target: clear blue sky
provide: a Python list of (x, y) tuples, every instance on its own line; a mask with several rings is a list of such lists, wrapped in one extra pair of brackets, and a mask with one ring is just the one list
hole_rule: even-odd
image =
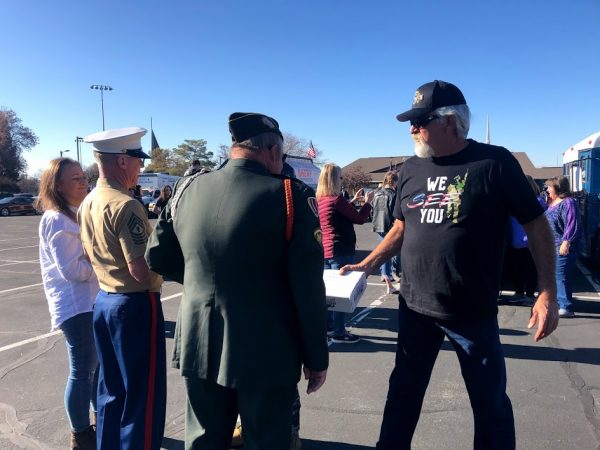
[[(600, 2), (596, 0), (459, 0), (381, 1), (335, 0), (101, 1), (59, 1), (3, 0), (1, 8), (0, 106), (13, 110), (39, 137), (39, 145), (26, 155), (33, 174), (64, 149), (75, 150), (74, 139), (102, 129), (100, 92), (89, 90), (92, 84), (107, 84), (115, 89), (104, 96), (106, 128), (141, 126), (149, 129), (151, 116), (160, 147), (175, 147), (186, 139), (207, 139), (209, 151), (230, 142), (226, 118), (233, 111), (256, 111), (275, 116), (283, 130), (313, 141), (323, 157), (342, 166), (360, 157), (413, 154), (407, 124), (395, 121), (395, 115), (409, 108), (417, 86), (434, 79), (448, 80), (461, 88), (473, 112), (470, 137), (484, 142), (487, 115), (490, 119), (492, 143), (527, 152), (536, 166), (555, 165), (563, 150), (600, 129), (600, 29)], [(92, 162), (91, 147), (84, 143), (84, 165)], [(149, 148), (149, 136), (142, 143)]]

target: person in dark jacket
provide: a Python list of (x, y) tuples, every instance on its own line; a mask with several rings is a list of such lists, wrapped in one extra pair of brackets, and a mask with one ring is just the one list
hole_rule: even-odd
[[(356, 246), (356, 237), (353, 224), (362, 224), (369, 220), (374, 192), (370, 191), (364, 197), (364, 203), (359, 212), (352, 203), (362, 198), (364, 190), (360, 189), (351, 201), (346, 200), (341, 193), (341, 168), (334, 164), (325, 164), (321, 171), (316, 194), (320, 220), (325, 261), (324, 265), (325, 269), (338, 269), (345, 265), (353, 262)], [(345, 328), (346, 313), (340, 312), (330, 312), (328, 318), (328, 332), (332, 333), (332, 341), (336, 343), (357, 343), (360, 339), (356, 336), (348, 332)]]
[[(326, 335), (326, 303), (323, 279), (323, 254), (314, 198), (305, 184), (280, 175), (283, 167), (283, 137), (275, 120), (261, 113), (232, 113), (228, 121), (232, 139), (231, 158), (225, 167), (213, 172), (185, 177), (177, 186), (173, 197), (161, 214), (148, 244), (146, 258), (151, 269), (183, 284), (183, 292), (174, 339), (173, 366), (180, 369), (185, 381), (187, 395), (185, 448), (199, 450), (229, 450), (237, 415), (241, 416), (245, 450), (274, 449), (289, 449), (293, 402), (302, 368), (308, 382), (307, 393), (315, 392), (325, 382), (328, 364), (328, 349)], [(236, 273), (236, 283), (231, 283), (231, 263), (242, 269)]]
[[(382, 188), (376, 191), (373, 200), (373, 218), (372, 223), (373, 227), (373, 231), (379, 235), (380, 242), (392, 227), (394, 222), (394, 218), (393, 214), (396, 197), (396, 187), (398, 179), (398, 174), (394, 171), (389, 171), (386, 175), (383, 182)], [(382, 280), (385, 282), (388, 294), (397, 294), (398, 290), (393, 286), (392, 269), (392, 260), (387, 260), (382, 264), (380, 269)]]

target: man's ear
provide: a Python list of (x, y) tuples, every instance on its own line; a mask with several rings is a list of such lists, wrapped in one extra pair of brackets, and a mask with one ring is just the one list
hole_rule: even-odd
[(118, 155), (116, 159), (117, 166), (121, 169), (126, 169), (127, 165), (126, 158), (128, 158), (124, 155)]

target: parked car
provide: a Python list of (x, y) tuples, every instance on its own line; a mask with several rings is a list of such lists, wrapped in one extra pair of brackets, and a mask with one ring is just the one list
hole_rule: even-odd
[(13, 193), (5, 192), (0, 192), (0, 199), (6, 198), (9, 197), (13, 197), (14, 195)]
[(39, 214), (33, 204), (34, 199), (31, 197), (18, 197), (9, 197), (0, 199), (0, 216), (4, 217), (15, 214)]

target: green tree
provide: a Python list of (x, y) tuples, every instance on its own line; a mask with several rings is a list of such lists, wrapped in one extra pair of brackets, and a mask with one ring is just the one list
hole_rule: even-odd
[(158, 148), (154, 148), (150, 154), (151, 158), (150, 162), (146, 166), (144, 172), (154, 172), (171, 173), (173, 168), (173, 164), (171, 156), (171, 150), (167, 149)]
[(214, 153), (207, 150), (207, 141), (203, 139), (199, 139), (195, 140), (186, 140), (176, 148), (172, 150), (171, 158), (172, 164), (171, 174), (182, 176), (193, 160), (199, 160), (201, 165), (207, 167), (212, 168), (217, 164), (213, 160)]
[(27, 166), (26, 160), (23, 156), (23, 151), (28, 150), (38, 144), (38, 138), (32, 130), (22, 124), (21, 120), (14, 111), (6, 109), (0, 109), (0, 178), (2, 185), (13, 183), (15, 185), (25, 170)]

